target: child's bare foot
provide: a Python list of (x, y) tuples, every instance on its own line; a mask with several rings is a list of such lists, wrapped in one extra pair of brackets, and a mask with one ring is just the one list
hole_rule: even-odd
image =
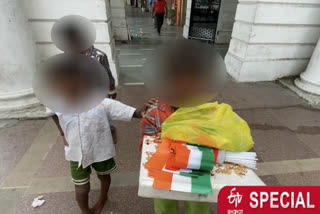
[(95, 214), (101, 214), (103, 209), (106, 202), (107, 201), (103, 202), (100, 200), (98, 200), (92, 209), (92, 213)]
[(82, 211), (82, 214), (95, 214), (90, 210), (86, 211)]

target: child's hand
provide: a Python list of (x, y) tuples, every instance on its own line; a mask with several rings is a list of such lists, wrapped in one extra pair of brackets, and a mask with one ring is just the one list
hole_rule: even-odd
[(64, 144), (66, 147), (69, 147), (69, 145), (64, 136), (62, 136)]
[(144, 117), (147, 110), (147, 109), (153, 105), (158, 103), (158, 100), (154, 98), (152, 98), (148, 100), (143, 107), (141, 111), (141, 116)]
[(141, 109), (141, 110), (135, 112), (133, 116), (137, 118), (141, 118), (145, 116), (145, 113), (150, 106), (157, 103), (158, 101), (157, 99), (153, 98), (152, 98), (148, 100)]

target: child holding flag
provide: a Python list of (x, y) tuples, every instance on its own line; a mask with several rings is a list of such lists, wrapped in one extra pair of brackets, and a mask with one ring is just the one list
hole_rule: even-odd
[[(198, 42), (189, 40), (187, 41), (176, 41), (173, 43), (163, 44), (154, 57), (146, 64), (147, 70), (152, 70), (152, 76), (147, 74), (148, 80), (146, 84), (156, 97), (163, 101), (153, 105), (146, 111), (146, 115), (141, 123), (142, 135), (155, 135), (161, 134), (161, 125), (172, 114), (177, 111), (178, 107), (186, 107), (197, 106), (209, 102), (213, 100), (219, 87), (222, 83), (222, 74), (226, 68), (220, 65), (223, 64), (223, 59), (216, 52), (212, 46)], [(179, 213), (179, 205), (178, 200), (156, 199), (154, 201), (154, 209), (156, 214), (175, 214)], [(205, 202), (188, 201), (184, 201), (184, 214), (210, 214), (210, 204)], [(163, 137), (161, 142), (159, 149), (165, 140)], [(180, 183), (180, 187), (185, 184)]]

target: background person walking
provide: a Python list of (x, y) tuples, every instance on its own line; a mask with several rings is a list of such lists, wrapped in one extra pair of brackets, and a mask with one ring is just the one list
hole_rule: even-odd
[(167, 13), (167, 4), (165, 0), (154, 0), (153, 5), (152, 14), (152, 18), (156, 19), (155, 20), (155, 29), (156, 27), (159, 35), (161, 34), (161, 28), (162, 26)]

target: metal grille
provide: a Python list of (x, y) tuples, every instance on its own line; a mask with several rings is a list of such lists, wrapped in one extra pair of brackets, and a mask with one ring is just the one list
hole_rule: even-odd
[(190, 37), (206, 39), (210, 40), (214, 40), (216, 30), (214, 29), (216, 28), (210, 28), (198, 27), (194, 26), (192, 27), (191, 27), (189, 35), (190, 35)]

